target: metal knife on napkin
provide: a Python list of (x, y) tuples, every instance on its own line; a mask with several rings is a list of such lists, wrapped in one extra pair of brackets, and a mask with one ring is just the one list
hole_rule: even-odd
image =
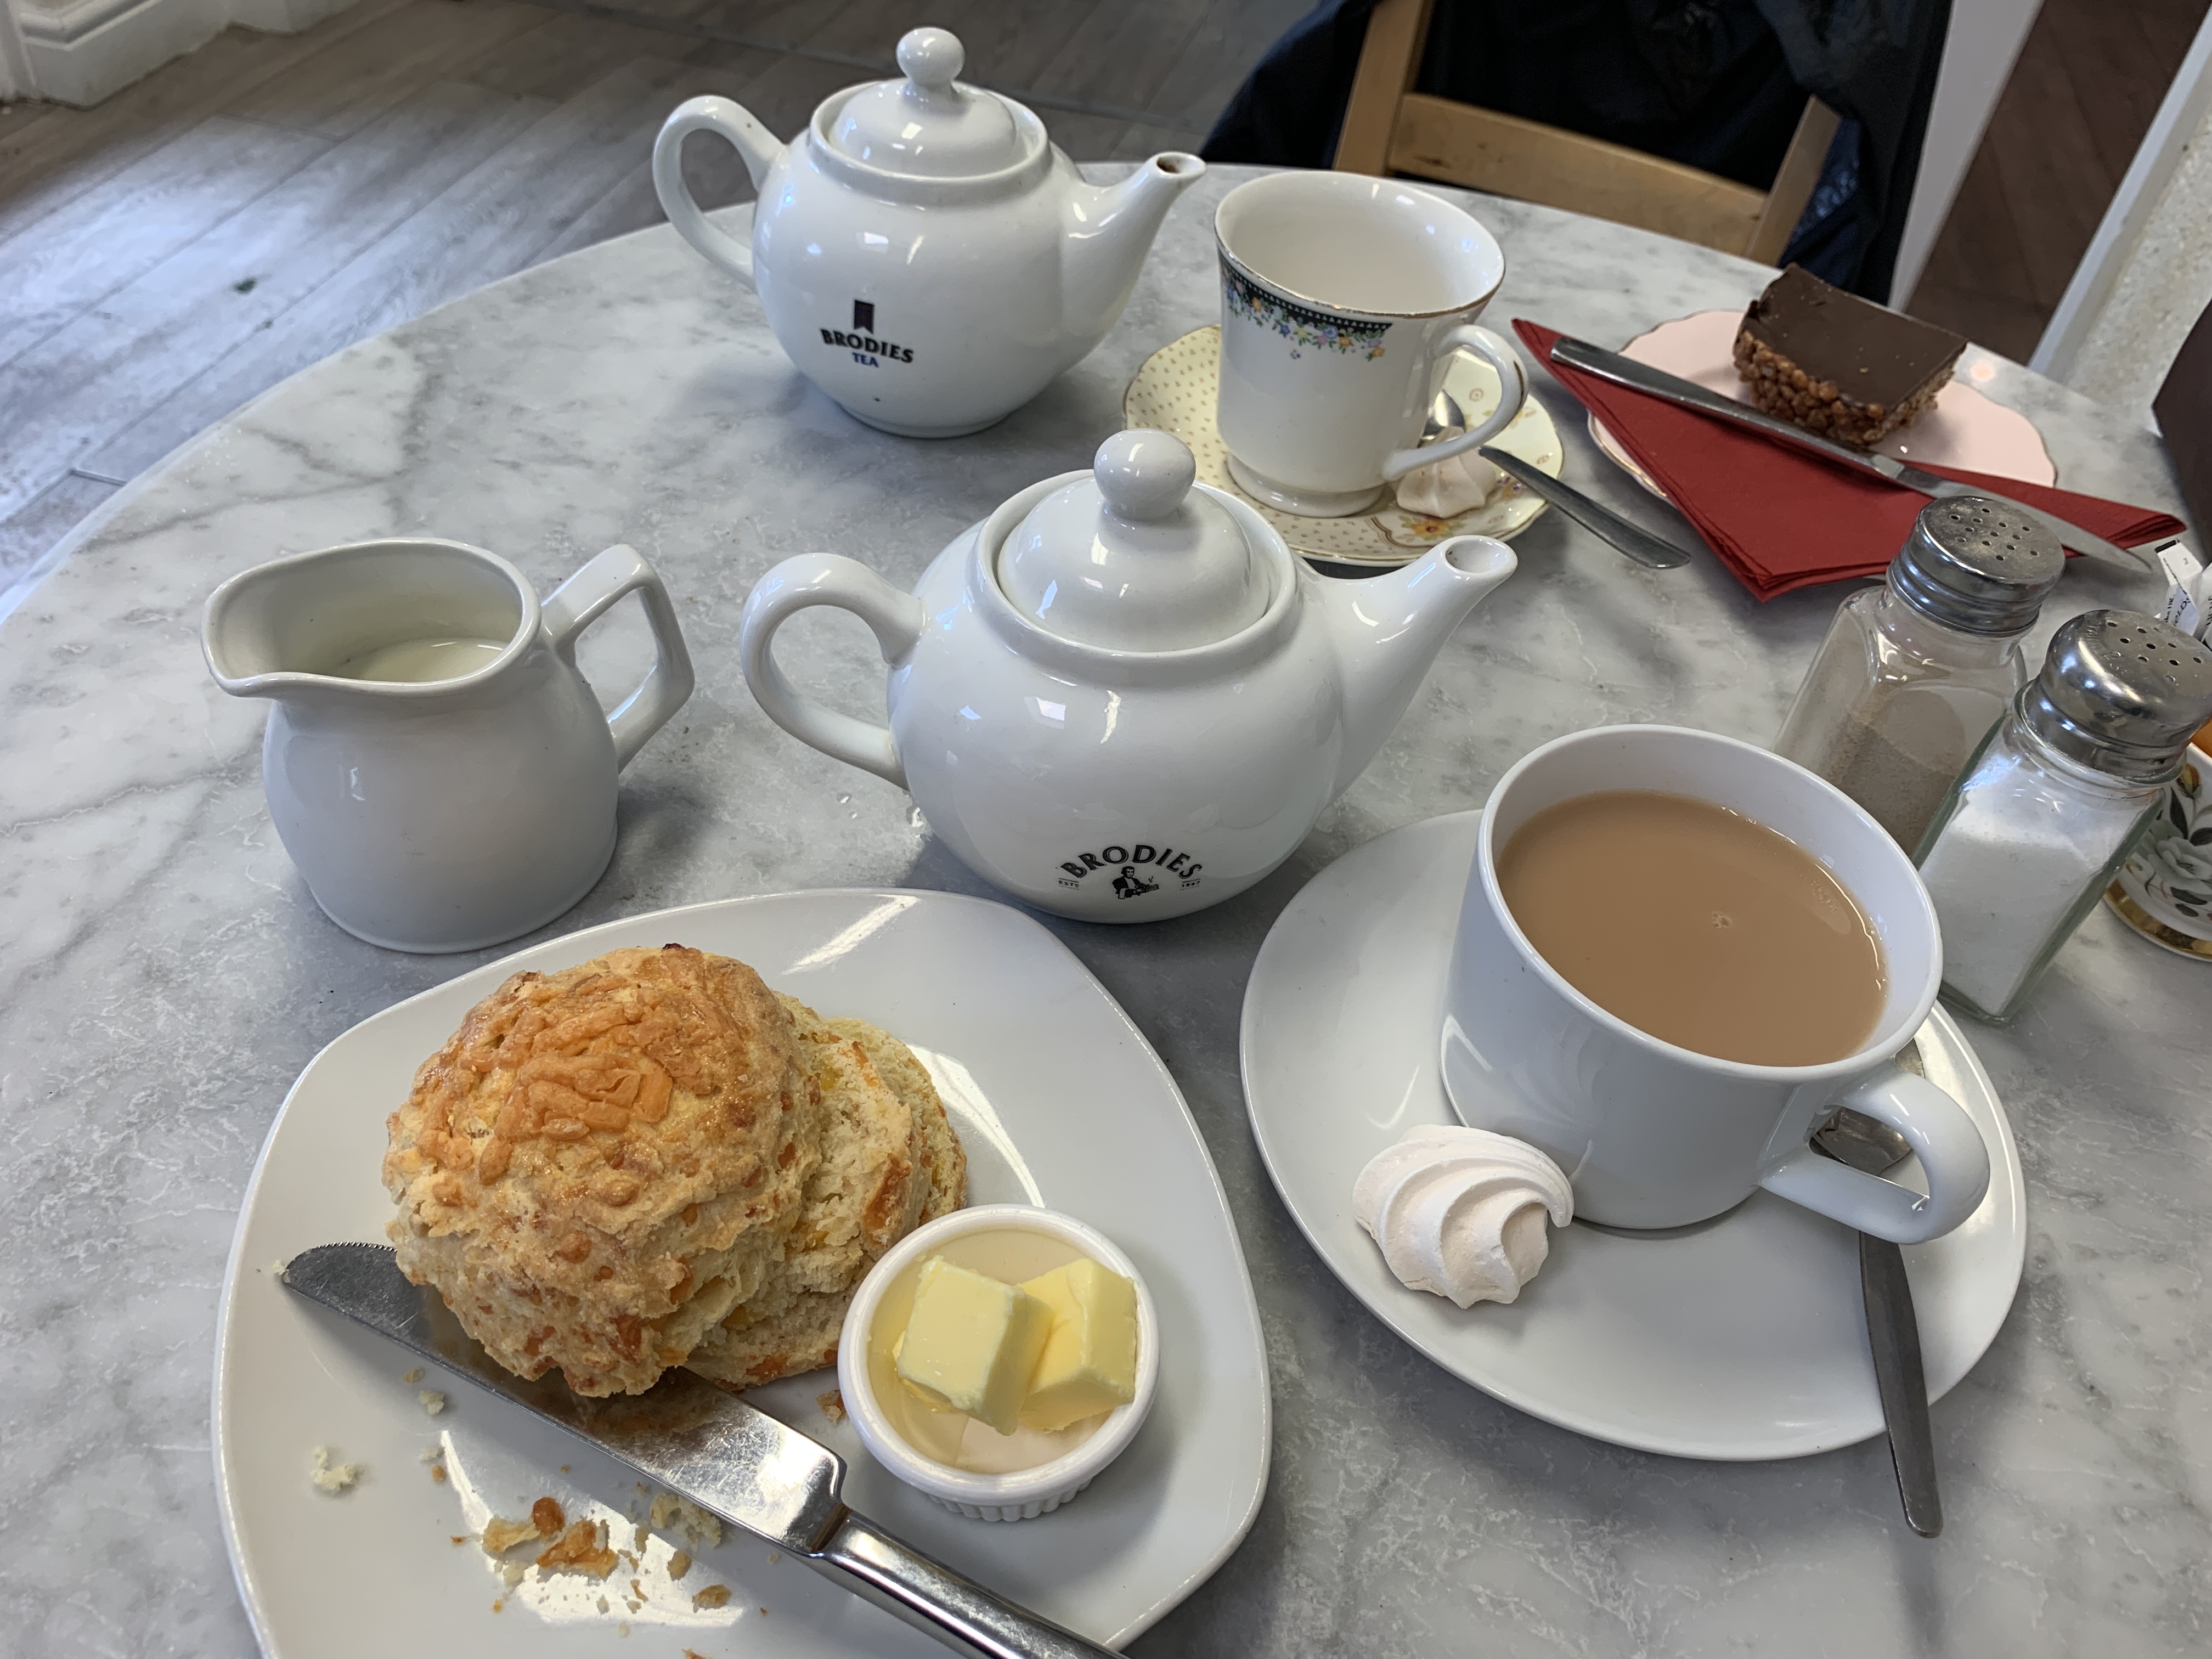
[(2141, 564), (2149, 562), (2150, 555), (2129, 550), (2043, 508), (1984, 487), (1965, 484), (1924, 471), (1885, 454), (1863, 453), (1806, 431), (1680, 377), (1569, 336), (1554, 343), (1549, 356), (1555, 363), (1719, 418), (1844, 466), (1939, 499), (1977, 495), (2004, 501), (2044, 521), (2068, 546)]
[(556, 1379), (527, 1382), (504, 1370), (465, 1334), (443, 1305), (404, 1278), (391, 1248), (342, 1243), (310, 1249), (286, 1264), (286, 1287), (560, 1427), (721, 1518), (805, 1561), (845, 1588), (972, 1659), (1114, 1659), (1111, 1650), (1024, 1610), (922, 1554), (846, 1507), (840, 1496), (846, 1466), (835, 1454), (776, 1419), (685, 1371), (672, 1370), (645, 1395), (596, 1401), (574, 1395)]

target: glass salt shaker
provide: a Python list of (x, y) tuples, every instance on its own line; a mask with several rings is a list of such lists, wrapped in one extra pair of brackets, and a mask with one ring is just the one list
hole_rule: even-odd
[(2022, 690), (1942, 803), (1916, 860), (1942, 926), (1945, 997), (1973, 1016), (1997, 1024), (2013, 1019), (2044, 969), (2110, 881), (2178, 769), (2195, 732), (2212, 714), (2212, 650), (2166, 623), (2139, 613), (2098, 610), (2071, 619), (2055, 635), (2039, 678)]
[(1880, 587), (1853, 593), (1841, 606), (1775, 742), (1776, 751), (1828, 779), (1875, 817), (1908, 854), (1916, 848), (1947, 790), (2030, 673), (2020, 644), (2063, 570), (2064, 550), (2043, 523), (2008, 502), (1972, 496), (1932, 501), (1923, 510)]

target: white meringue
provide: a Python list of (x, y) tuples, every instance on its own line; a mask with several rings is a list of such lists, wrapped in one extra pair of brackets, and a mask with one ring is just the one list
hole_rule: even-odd
[(1396, 483), (1396, 502), (1404, 510), (1440, 519), (1451, 519), (1482, 505), (1504, 474), (1493, 465), (1472, 451), (1412, 471)]
[(1572, 1219), (1572, 1190), (1566, 1176), (1547, 1154), (1525, 1142), (1493, 1133), (1453, 1125), (1418, 1127), (1372, 1159), (1358, 1176), (1353, 1191), (1354, 1217), (1378, 1243), (1392, 1272), (1407, 1286), (1446, 1297), (1463, 1309), (1481, 1299), (1510, 1304), (1547, 1260), (1549, 1242), (1544, 1222), (1564, 1227)]

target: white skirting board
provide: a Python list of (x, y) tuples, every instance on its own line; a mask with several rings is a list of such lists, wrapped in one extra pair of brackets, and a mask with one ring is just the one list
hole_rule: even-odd
[(275, 33), (297, 33), (346, 8), (353, 0), (14, 0), (30, 85), (18, 91), (72, 106), (87, 106), (136, 82), (172, 58), (191, 52), (231, 23)]

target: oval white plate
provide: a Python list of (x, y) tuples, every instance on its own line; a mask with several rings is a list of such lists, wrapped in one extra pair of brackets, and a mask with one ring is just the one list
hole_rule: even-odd
[[(1096, 1225), (1134, 1258), (1158, 1299), (1162, 1365), (1154, 1410), (1129, 1449), (1073, 1504), (1015, 1528), (953, 1516), (875, 1465), (848, 1422), (830, 1423), (817, 1399), (836, 1383), (827, 1369), (747, 1395), (848, 1460), (848, 1502), (945, 1563), (1094, 1638), (1118, 1645), (1147, 1627), (1204, 1580), (1245, 1535), (1264, 1491), (1270, 1448), (1268, 1382), (1255, 1305), (1222, 1188), (1173, 1079), (1128, 1018), (1080, 963), (1043, 928), (1008, 906), (924, 891), (820, 891), (726, 901), (626, 919), (533, 947), (384, 1011), (335, 1040), (302, 1073), (270, 1133), (241, 1212), (220, 1309), (213, 1409), (218, 1497), (234, 1571), (264, 1651), (280, 1659), (374, 1659), (464, 1653), (486, 1659), (636, 1654), (942, 1656), (941, 1647), (751, 1540), (732, 1534), (672, 1583), (666, 1568), (683, 1540), (656, 1536), (635, 1575), (530, 1577), (511, 1591), (471, 1537), (489, 1513), (520, 1516), (541, 1493), (560, 1498), (570, 1518), (602, 1518), (623, 1548), (644, 1504), (628, 1470), (433, 1370), (410, 1384), (407, 1355), (279, 1289), (268, 1268), (312, 1243), (381, 1237), (392, 1207), (378, 1178), (387, 1115), (406, 1095), (413, 1072), (477, 1001), (512, 971), (563, 967), (617, 946), (680, 942), (739, 957), (826, 1014), (867, 1018), (910, 1042), (933, 1073), (970, 1157), (970, 1202), (1046, 1203)], [(356, 1489), (332, 1498), (308, 1485), (308, 1458), (318, 1444), (367, 1468)], [(694, 1607), (692, 1594), (718, 1583), (732, 1591), (726, 1607)], [(419, 1451), (441, 1444), (450, 1480), (434, 1484)], [(433, 1418), (416, 1401), (417, 1387), (442, 1390), (452, 1404)]]
[[(1248, 985), (1242, 1020), (1242, 1065), (1250, 1118), (1266, 1164), (1294, 1218), (1331, 1269), (1388, 1326), (1435, 1363), (1512, 1406), (1580, 1433), (1638, 1449), (1716, 1460), (1768, 1460), (1818, 1453), (1880, 1433), (1883, 1426), (1865, 1332), (1855, 1235), (1835, 1223), (1762, 1193), (1712, 1223), (1644, 1237), (1577, 1224), (1553, 1234), (1550, 1258), (1516, 1304), (1466, 1309), (1400, 1285), (1352, 1215), (1352, 1179), (1370, 1158), (1416, 1125), (1452, 1121), (1437, 1070), (1443, 983), (1480, 816), (1472, 811), (1417, 823), (1358, 848), (1316, 878), (1280, 915), (1262, 946)], [(1946, 1238), (1904, 1250), (1917, 1306), (1930, 1398), (1947, 1393), (1989, 1347), (2013, 1299), (2025, 1258), (2023, 1181), (2016, 1146), (1987, 1077), (1948, 1014), (1938, 1009), (1917, 1038), (1926, 1075), (1966, 1106), (1991, 1148), (1991, 1190), (1973, 1218)]]
[[(2038, 430), (2027, 416), (1990, 398), (1970, 382), (1994, 375), (1994, 365), (1987, 355), (1970, 348), (1931, 408), (1907, 428), (1877, 444), (1876, 452), (1915, 463), (1951, 466), (2046, 485), (2056, 484), (2057, 469)], [(1621, 348), (1623, 355), (1662, 369), (1741, 402), (1747, 402), (1733, 362), (1733, 343), (1741, 319), (1741, 312), (1711, 310), (1661, 324)], [(1668, 497), (1593, 413), (1587, 419), (1591, 438), (1603, 453), (1662, 501)]]
[[(1502, 478), (1482, 505), (1449, 520), (1406, 512), (1388, 501), (1375, 511), (1342, 518), (1317, 519), (1289, 514), (1243, 495), (1227, 471), (1224, 449), (1216, 423), (1219, 364), (1219, 326), (1195, 330), (1161, 348), (1143, 363), (1124, 394), (1124, 426), (1156, 428), (1173, 433), (1193, 449), (1200, 480), (1244, 499), (1279, 532), (1294, 552), (1348, 563), (1401, 566), (1452, 535), (1480, 534), (1510, 539), (1545, 511), (1548, 504), (1510, 478)], [(1564, 452), (1556, 427), (1539, 400), (1532, 395), (1496, 443), (1555, 477), (1564, 466)], [(1500, 393), (1496, 372), (1480, 360), (1462, 353), (1450, 360), (1443, 383), (1473, 421), (1494, 406)]]

